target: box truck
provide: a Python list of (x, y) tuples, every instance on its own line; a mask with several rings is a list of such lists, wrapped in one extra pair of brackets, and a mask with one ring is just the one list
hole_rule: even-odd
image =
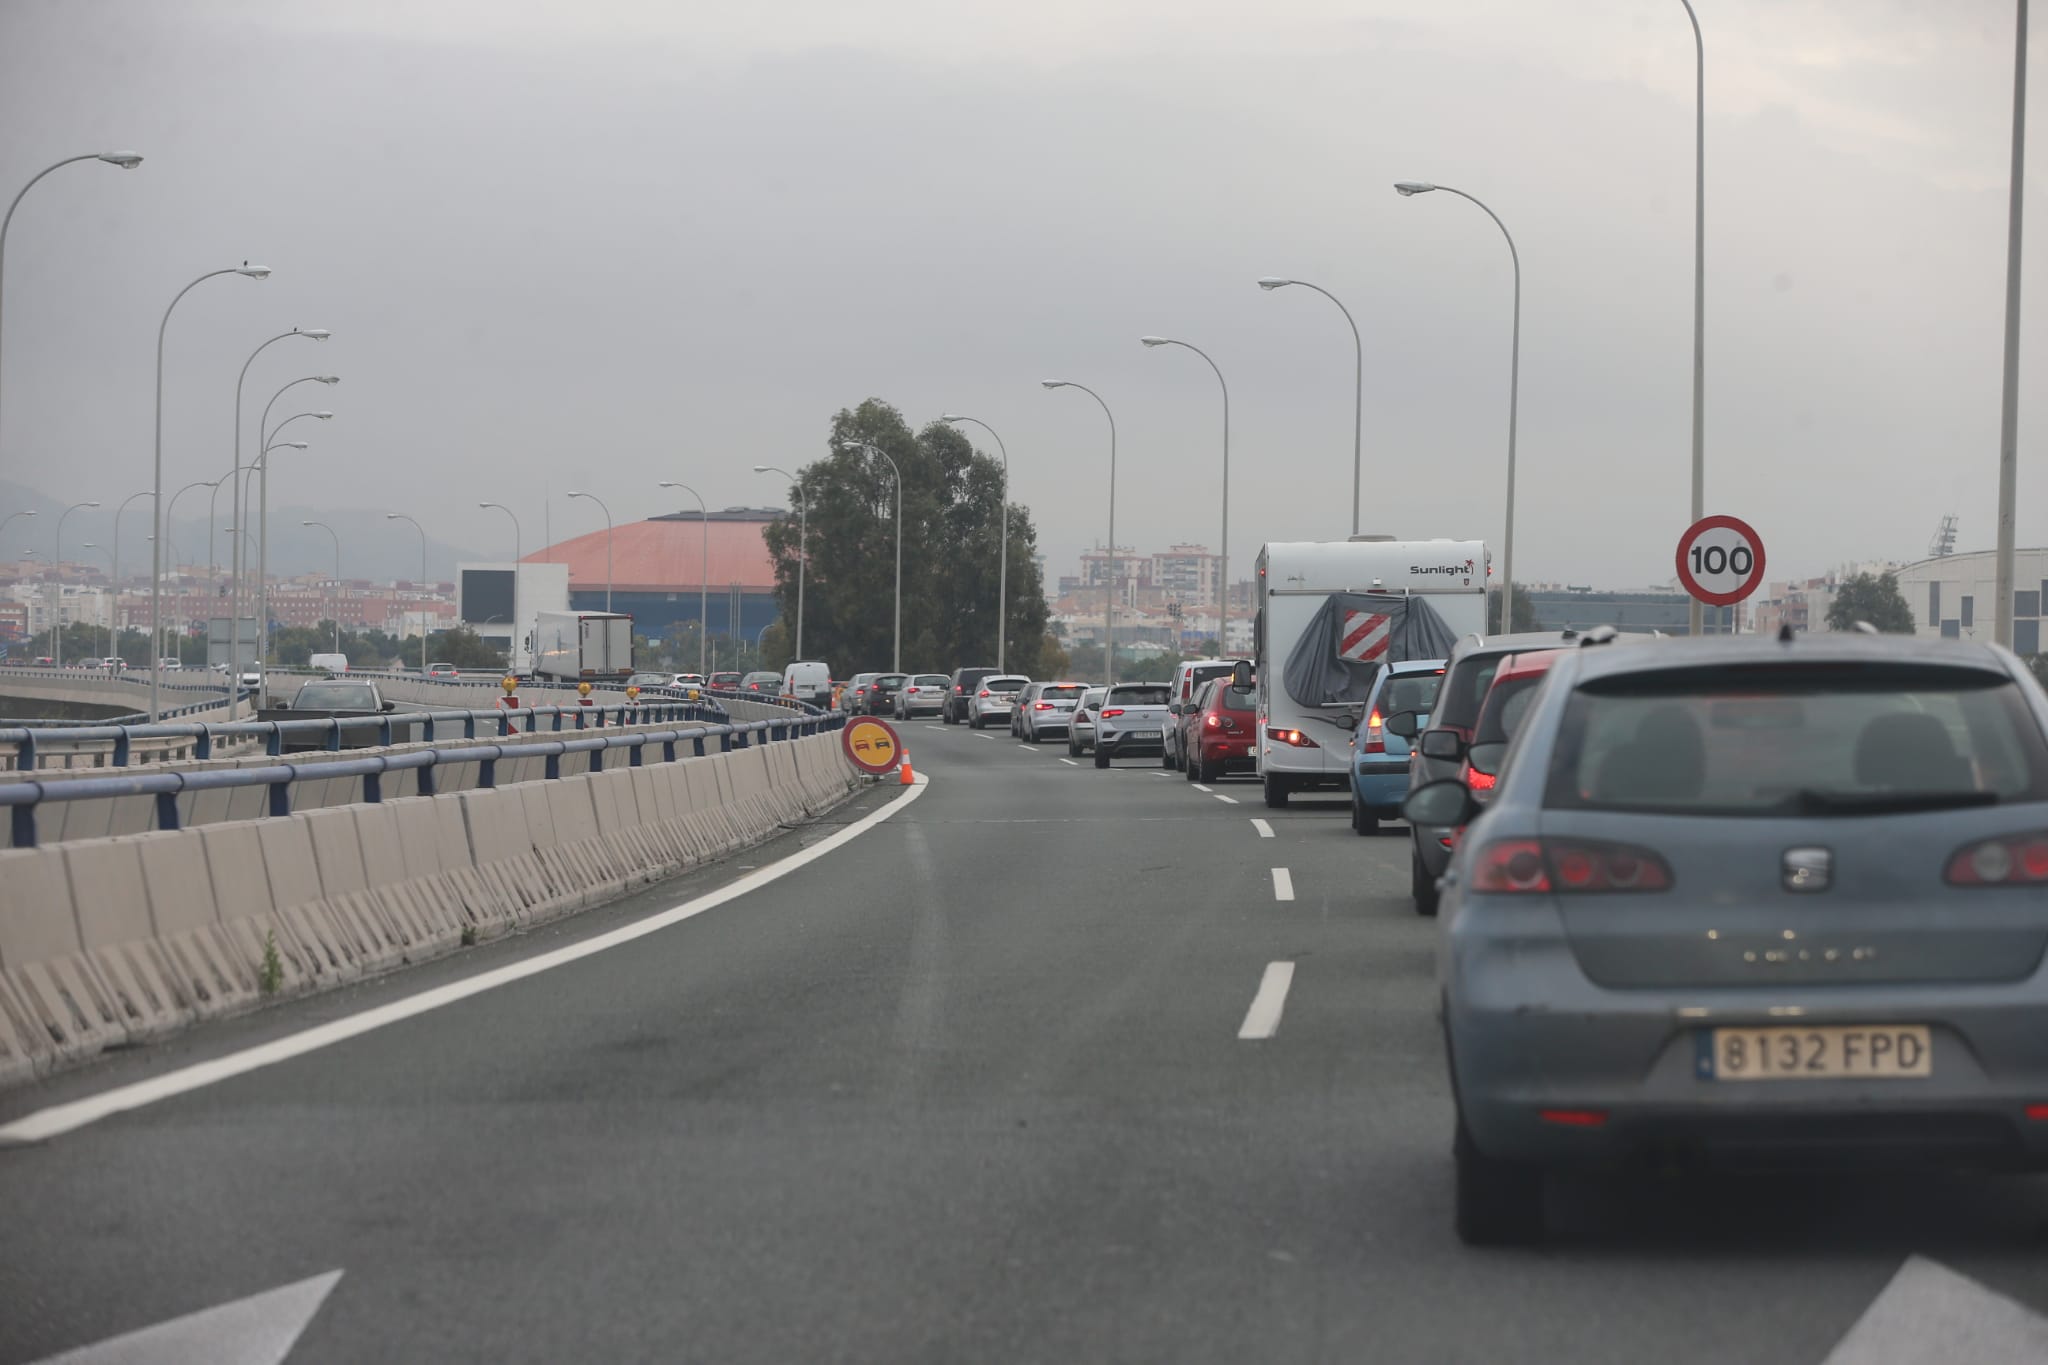
[(632, 616), (618, 613), (545, 611), (539, 613), (528, 645), (533, 660), (532, 675), (538, 680), (574, 683), (580, 681), (622, 681), (634, 671)]
[(1267, 806), (1282, 806), (1293, 791), (1347, 787), (1350, 737), (1371, 684), (1386, 663), (1445, 657), (1458, 638), (1485, 630), (1489, 561), (1484, 542), (1472, 540), (1397, 541), (1390, 537), (1360, 536), (1347, 541), (1272, 543), (1263, 547), (1257, 560), (1254, 665), (1256, 672), (1257, 765)]

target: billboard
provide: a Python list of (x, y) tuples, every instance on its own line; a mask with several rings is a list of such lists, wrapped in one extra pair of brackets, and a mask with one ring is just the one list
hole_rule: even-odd
[(473, 625), (514, 624), (514, 571), (510, 569), (491, 569), (462, 567), (459, 572), (458, 599), (460, 620)]

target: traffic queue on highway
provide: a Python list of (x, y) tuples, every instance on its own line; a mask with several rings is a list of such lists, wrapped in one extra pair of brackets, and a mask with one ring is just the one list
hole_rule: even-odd
[(1414, 912), (1439, 920), (1439, 1007), (1454, 1103), (1455, 1229), (1468, 1244), (1532, 1243), (1544, 1236), (1547, 1177), (1565, 1169), (1889, 1166), (2048, 1170), (2048, 695), (2022, 660), (1996, 645), (1854, 633), (1674, 638), (1601, 629), (1486, 633), (1486, 547), (1473, 543), (1268, 545), (1260, 558), (1261, 611), (1252, 658), (1188, 661), (1167, 679), (1096, 684), (1034, 680), (980, 666), (942, 674), (859, 673), (840, 694), (847, 710), (985, 728), (1001, 724), (1024, 745), (1063, 741), (1073, 758), (1154, 760), (1205, 784), (1239, 774), (1260, 783), (1269, 809), (1317, 789), (1342, 795), (1357, 836), (1402, 821)]

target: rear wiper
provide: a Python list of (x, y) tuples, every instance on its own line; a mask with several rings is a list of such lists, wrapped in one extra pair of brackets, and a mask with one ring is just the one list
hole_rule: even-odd
[(2000, 801), (1997, 793), (1986, 791), (1914, 792), (1848, 792), (1801, 788), (1792, 799), (1801, 812), (1819, 814), (1839, 813), (1860, 814), (1903, 813), (1995, 805)]

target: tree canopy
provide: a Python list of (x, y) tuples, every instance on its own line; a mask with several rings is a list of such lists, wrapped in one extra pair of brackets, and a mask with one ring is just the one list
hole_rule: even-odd
[(1829, 607), (1826, 619), (1829, 630), (1850, 631), (1858, 621), (1867, 621), (1881, 633), (1912, 634), (1917, 627), (1911, 609), (1899, 591), (1896, 575), (1890, 571), (1879, 575), (1859, 574), (1840, 584)]
[[(896, 408), (873, 398), (832, 417), (826, 455), (800, 468), (792, 509), (808, 502), (808, 564), (804, 585), (804, 643), (807, 656), (830, 663), (835, 677), (891, 668), (895, 591), (897, 489), (888, 464), (858, 448), (841, 448), (839, 440), (863, 441), (886, 453), (902, 473), (902, 665), (910, 671), (947, 671), (962, 665), (994, 665), (1002, 469), (995, 459), (977, 453), (968, 438), (948, 423), (932, 422), (914, 434)], [(1008, 506), (1007, 668), (1038, 677), (1049, 615), (1036, 562), (1036, 533), (1027, 508)], [(795, 510), (764, 533), (776, 567), (776, 594), (783, 621), (796, 621), (800, 516)]]

